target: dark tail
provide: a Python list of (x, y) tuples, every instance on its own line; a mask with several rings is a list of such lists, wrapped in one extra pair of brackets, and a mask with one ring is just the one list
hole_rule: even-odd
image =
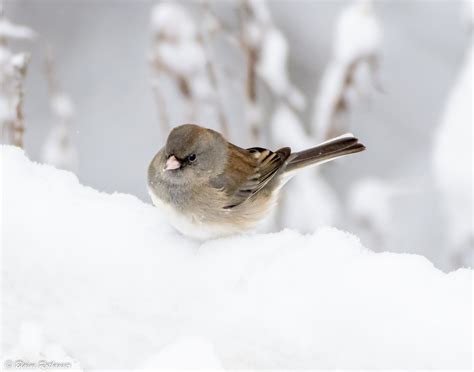
[(365, 150), (365, 146), (358, 142), (358, 139), (351, 134), (346, 134), (327, 141), (313, 148), (291, 154), (289, 160), (286, 170), (288, 172), (311, 165), (316, 165), (347, 155)]

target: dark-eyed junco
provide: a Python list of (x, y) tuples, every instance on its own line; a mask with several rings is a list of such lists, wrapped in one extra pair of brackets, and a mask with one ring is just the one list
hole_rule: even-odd
[(199, 239), (206, 239), (235, 234), (255, 227), (268, 213), (277, 200), (280, 189), (296, 170), (308, 166), (318, 164), (353, 153), (362, 151), (366, 148), (353, 136), (349, 134), (329, 140), (311, 149), (294, 153), (287, 147), (274, 151), (258, 147), (244, 149), (229, 143), (219, 132), (191, 124), (177, 126), (170, 132), (165, 146), (156, 155), (148, 167), (148, 189), (154, 204), (165, 210), (172, 225), (183, 234)]

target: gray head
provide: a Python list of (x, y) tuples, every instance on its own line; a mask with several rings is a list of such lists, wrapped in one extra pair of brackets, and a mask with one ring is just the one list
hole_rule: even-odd
[(155, 172), (159, 172), (163, 178), (173, 183), (183, 183), (198, 182), (206, 180), (213, 176), (221, 173), (224, 169), (227, 156), (227, 141), (218, 132), (192, 124), (187, 124), (176, 127), (169, 134), (165, 147), (157, 155), (150, 166)]

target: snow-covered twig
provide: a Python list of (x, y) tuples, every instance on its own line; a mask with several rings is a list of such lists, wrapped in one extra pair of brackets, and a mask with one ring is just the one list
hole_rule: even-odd
[(257, 69), (261, 39), (264, 25), (262, 21), (266, 18), (266, 9), (261, 1), (257, 3), (261, 6), (255, 6), (257, 2), (252, 2), (248, 0), (241, 0), (239, 12), (240, 30), (240, 44), (245, 56), (246, 61), (245, 106), (245, 118), (253, 140), (258, 143), (261, 139), (262, 129), (262, 111), (259, 105), (257, 93)]
[(212, 36), (219, 27), (223, 30), (228, 30), (227, 26), (215, 15), (209, 3), (206, 0), (203, 4), (203, 10), (204, 10), (201, 34), (200, 39), (204, 49), (206, 58), (206, 65), (209, 81), (212, 86), (214, 93), (214, 104), (215, 104), (222, 133), (226, 136), (229, 134), (229, 121), (226, 114), (223, 101), (221, 95), (220, 86), (215, 65), (215, 60), (211, 44), (212, 42)]
[(71, 130), (72, 120), (74, 116), (74, 106), (69, 96), (60, 90), (56, 74), (52, 52), (50, 47), (47, 52), (47, 56), (45, 64), (45, 69), (48, 85), (50, 101), (50, 108), (54, 121), (46, 140), (42, 148), (42, 160), (59, 168), (77, 172), (78, 160), (78, 154), (73, 144)]
[(2, 14), (0, 14), (0, 118), (0, 123), (2, 134), (2, 138), (5, 131), (9, 131), (9, 142), (17, 146), (23, 147), (23, 139), (25, 130), (23, 108), (24, 95), (23, 90), (23, 84), (27, 73), (27, 69), (30, 58), (29, 53), (22, 53), (14, 54), (8, 47), (8, 41), (17, 39), (24, 40), (31, 40), (36, 37), (36, 33), (27, 27), (18, 25), (10, 21)]
[[(165, 99), (159, 90), (160, 76), (166, 75), (176, 82), (179, 91), (189, 109), (188, 119), (192, 121), (198, 116), (199, 106), (216, 106), (219, 113), (222, 130), (226, 132), (226, 122), (222, 107), (218, 98), (218, 90), (216, 74), (209, 53), (206, 43), (208, 37), (206, 27), (199, 29), (191, 16), (184, 6), (170, 2), (164, 2), (156, 5), (152, 11), (151, 22), (151, 29), (153, 40), (151, 61), (154, 73), (153, 83), (158, 104), (160, 108), (162, 120), (167, 120), (164, 114), (165, 110)], [(163, 126), (169, 126), (168, 122)]]
[(368, 74), (377, 88), (378, 84), (376, 78), (377, 74), (381, 32), (375, 15), (372, 0), (357, 0), (344, 10), (338, 20), (332, 58), (323, 76), (315, 102), (312, 124), (312, 134), (321, 141), (345, 131), (339, 117), (348, 111), (352, 98), (362, 93), (366, 84)]
[(217, 28), (223, 27), (223, 23), (218, 20), (207, 2), (202, 3), (202, 21), (198, 27), (196, 23), (184, 6), (169, 2), (157, 4), (152, 12), (151, 23), (151, 29), (153, 37), (152, 56), (152, 64), (154, 73), (153, 84), (155, 95), (160, 112), (160, 120), (163, 124), (163, 129), (168, 131), (170, 126), (168, 116), (166, 112), (166, 98), (160, 88), (160, 77), (167, 76), (176, 82), (179, 91), (185, 102), (185, 106), (190, 109), (188, 119), (192, 121), (196, 119), (201, 111), (215, 111), (221, 132), (227, 135), (229, 125), (223, 102), (221, 97), (220, 86), (211, 44), (211, 39)]
[(12, 22), (2, 14), (0, 14), (0, 44), (4, 44), (6, 40), (10, 39), (25, 40), (32, 40), (37, 37), (37, 33), (28, 27), (16, 24)]
[[(288, 42), (284, 34), (274, 23), (265, 1), (261, 0), (254, 1), (242, 0), (241, 5), (241, 44), (247, 60), (247, 101), (250, 127), (258, 137), (261, 132), (267, 129), (263, 127), (262, 118), (263, 112), (257, 93), (258, 83), (262, 82), (266, 87), (272, 98), (279, 104), (283, 102), (295, 112), (302, 112), (306, 106), (306, 100), (304, 96), (296, 86), (292, 84), (289, 77), (288, 66), (289, 49)], [(270, 128), (270, 132), (274, 132), (274, 128)]]
[(176, 3), (168, 2), (158, 3), (153, 9), (151, 16), (150, 25), (152, 36), (151, 59), (151, 64), (153, 76), (152, 81), (152, 87), (160, 114), (160, 119), (162, 128), (167, 131), (170, 125), (166, 109), (166, 101), (160, 87), (161, 82), (160, 78), (164, 75), (168, 76), (175, 81), (179, 91), (182, 96), (188, 103), (186, 106), (191, 108), (189, 118), (191, 121), (195, 114), (193, 97), (191, 93), (191, 84), (189, 80), (191, 75), (195, 73), (201, 63), (202, 55), (201, 51), (196, 44), (196, 30), (194, 22), (184, 7)]

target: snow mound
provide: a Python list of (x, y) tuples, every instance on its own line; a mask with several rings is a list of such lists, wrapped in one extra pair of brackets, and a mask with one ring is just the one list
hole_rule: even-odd
[(211, 370), (222, 369), (222, 366), (215, 353), (213, 345), (207, 340), (194, 337), (186, 337), (165, 347), (156, 355), (148, 359), (144, 365), (140, 369), (150, 370), (163, 369), (169, 370), (184, 369), (190, 370), (195, 369), (202, 369)]
[(45, 344), (56, 344), (83, 369), (187, 366), (184, 362), (188, 357), (205, 367), (242, 368), (353, 368), (358, 369), (471, 368), (472, 270), (463, 269), (449, 274), (442, 273), (421, 256), (385, 253), (377, 254), (365, 249), (354, 236), (332, 228), (323, 228), (307, 236), (288, 229), (278, 233), (245, 235), (199, 243), (183, 238), (169, 227), (160, 211), (130, 195), (102, 193), (81, 185), (74, 174), (29, 161), (19, 149), (4, 145), (2, 149), (3, 198), (2, 209), (2, 356), (18, 348), (24, 323), (39, 325)]

